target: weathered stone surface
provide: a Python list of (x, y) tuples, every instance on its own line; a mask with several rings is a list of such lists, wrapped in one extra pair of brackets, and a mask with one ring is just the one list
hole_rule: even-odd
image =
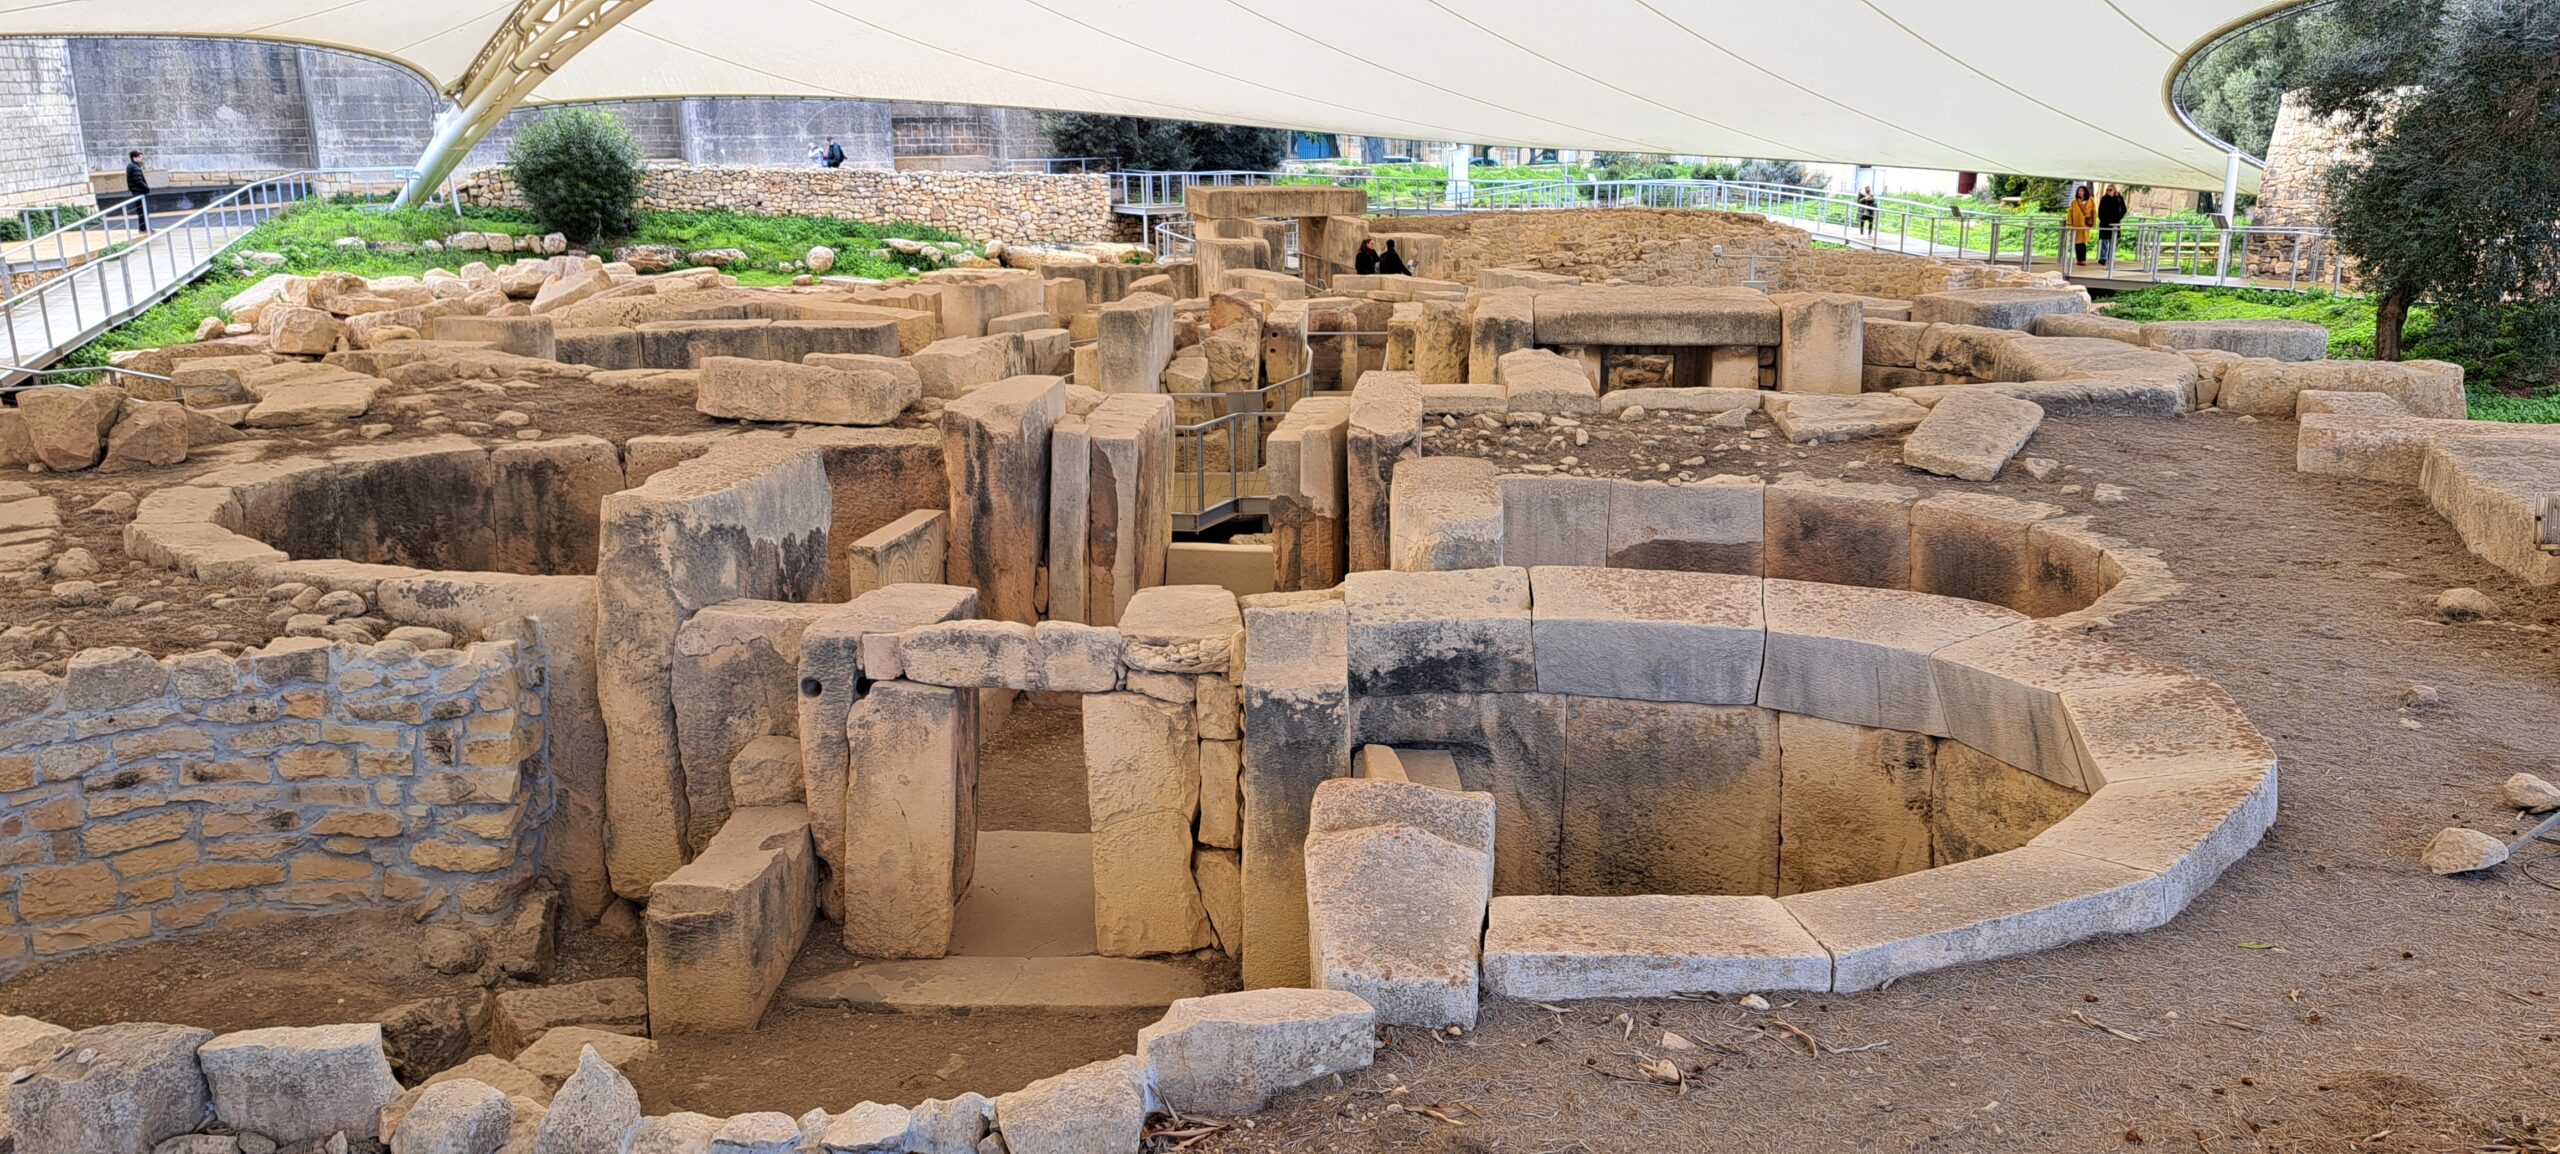
[(939, 509), (915, 510), (850, 543), (847, 560), (852, 595), (856, 596), (888, 585), (906, 583), (940, 584), (943, 579), (949, 514)]
[(1118, 625), (1124, 640), (1123, 659), (1129, 669), (1176, 674), (1226, 673), (1232, 666), (1236, 649), (1242, 642), (1243, 621), (1235, 596), (1221, 587), (1208, 585), (1158, 586), (1141, 590), (1128, 604)]
[(2295, 413), (2298, 394), (2305, 390), (2382, 393), (2400, 401), (2414, 416), (2458, 420), (2469, 416), (2461, 366), (2435, 361), (2415, 360), (2399, 362), (2355, 361), (2314, 361), (2304, 362), (2246, 361), (2228, 367), (2222, 375), (2218, 404), (2228, 412), (2266, 416), (2285, 416)]
[(1420, 379), (1412, 373), (1375, 371), (1362, 375), (1354, 387), (1345, 438), (1345, 505), (1342, 534), (1351, 571), (1383, 569), (1390, 567), (1390, 493), (1394, 473), (1404, 459), (1419, 456), (1418, 439), (1423, 406)]
[(2065, 713), (2066, 692), (2127, 687), (2140, 695), (2185, 679), (2184, 673), (2065, 629), (2030, 621), (2010, 626), (1941, 648), (1930, 657), (1945, 716), (1947, 734), (2002, 761), (2085, 793), (2100, 784), (2074, 736), (2075, 728)]
[[(799, 737), (804, 787), (818, 855), (840, 874), (844, 868), (846, 789), (850, 774), (846, 720), (866, 677), (881, 681), (899, 676), (891, 670), (865, 667), (865, 637), (894, 642), (894, 635), (915, 625), (977, 616), (977, 594), (971, 589), (948, 585), (907, 584), (889, 586), (866, 593), (818, 618), (801, 636), (797, 733)], [(844, 890), (838, 885), (822, 895), (831, 916), (842, 919)], [(895, 645), (882, 647), (894, 655)]]
[(647, 1034), (648, 1000), (646, 984), (639, 978), (609, 978), (505, 991), (497, 995), (490, 1021), (490, 1050), (503, 1056), (513, 1056), (555, 1027), (577, 1026), (635, 1035)]
[(58, 472), (85, 469), (99, 463), (107, 435), (121, 411), (125, 398), (123, 390), (111, 387), (83, 388), (51, 386), (27, 390), (18, 397), (19, 426), (30, 445), (34, 462)]
[(2031, 847), (1852, 887), (1786, 896), (1778, 900), (1834, 957), (1833, 989), (1842, 992), (1872, 989), (1892, 979), (1950, 966), (2040, 951), (2095, 935), (2138, 931), (2161, 924), (2173, 911), (2148, 873), (2057, 849)]
[(1506, 392), (1508, 409), (1556, 415), (1579, 415), (1601, 411), (1601, 399), (1579, 363), (1546, 350), (1533, 348), (1505, 354), (1498, 361), (1498, 380)]
[(2292, 362), (2325, 360), (2329, 352), (2329, 333), (2323, 326), (2309, 322), (2272, 318), (2245, 318), (2218, 320), (2158, 322), (2140, 326), (2141, 343), (2173, 349), (2214, 349), (2246, 357)]
[(866, 1101), (826, 1121), (820, 1146), (824, 1154), (905, 1154), (909, 1149), (909, 1133), (915, 1119), (907, 1107)]
[[(1478, 383), (1500, 383), (1499, 361), (1507, 355), (1532, 348), (1535, 343), (1534, 293), (1522, 287), (1503, 291), (1487, 292), (1472, 299), (1466, 380)], [(1479, 278), (1479, 288), (1486, 287)]]
[(1535, 297), (1536, 341), (1539, 345), (1770, 346), (1782, 342), (1780, 308), (1762, 293), (1735, 287), (1582, 286), (1539, 291)]
[(1224, 186), (1194, 185), (1185, 189), (1185, 208), (1190, 214), (1205, 219), (1364, 216), (1367, 206), (1367, 193), (1360, 189), (1316, 185), (1286, 186), (1257, 184)]
[(2535, 585), (2560, 584), (2560, 556), (2541, 551), (2546, 529), (2540, 518), (2549, 494), (2560, 487), (2560, 447), (2540, 438), (2440, 438), (2428, 449), (2418, 481), (2436, 512), (2454, 525), (2470, 552)]
[(977, 691), (893, 681), (877, 683), (855, 703), (841, 728), (855, 771), (843, 789), (844, 828), (836, 871), (843, 903), (843, 932), (848, 951), (868, 957), (939, 957), (945, 952), (959, 895), (968, 887), (976, 837), (973, 798), (977, 769), (979, 711)]
[(1916, 490), (1897, 486), (1851, 482), (1786, 474), (1765, 488), (1763, 504), (1764, 573), (1769, 577), (1898, 590), (1908, 586), (1910, 571), (1910, 508), (1917, 498)]
[(1139, 1031), (1137, 1056), (1146, 1066), (1164, 1107), (1178, 1112), (1235, 1115), (1259, 1111), (1273, 1095), (1329, 1074), (1367, 1068), (1375, 1045), (1375, 1014), (1365, 1001), (1340, 991), (1274, 989), (1231, 993), (1176, 1001), (1161, 1020)]
[(1763, 567), (1764, 511), (1763, 485), (1755, 476), (1719, 476), (1692, 483), (1668, 484), (1658, 481), (1617, 480), (1611, 484), (1608, 504), (1606, 565), (1616, 568), (1758, 575)]
[(2032, 402), (1988, 394), (1971, 396), (1949, 396), (1931, 409), (1903, 444), (1903, 462), (1912, 468), (1965, 480), (1985, 482), (1995, 479), (2008, 460), (2024, 447), (2042, 421), (2043, 409)]
[[(1426, 787), (1373, 782), (1332, 782), (1316, 790), (1316, 815), (1305, 841), (1310, 940), (1316, 988), (1350, 992), (1375, 1007), (1378, 1023), (1425, 1027), (1473, 1026), (1477, 1010), (1477, 949), (1493, 879), (1492, 798), (1484, 794), (1449, 794)], [(1325, 815), (1327, 791), (1356, 786), (1413, 791), (1475, 808), (1482, 841), (1462, 844), (1442, 836), (1452, 825), (1442, 821), (1440, 833), (1414, 824), (1345, 825)]]
[(1538, 692), (1715, 704), (1749, 704), (1757, 698), (1761, 674), (1763, 642), (1760, 581), (1756, 577), (1581, 567), (1541, 567), (1529, 570)]
[(769, 1111), (736, 1114), (723, 1122), (713, 1136), (711, 1147), (712, 1154), (800, 1154), (803, 1136), (798, 1121), (787, 1114)]
[(548, 1103), (554, 1092), (542, 1079), (506, 1060), (483, 1053), (454, 1067), (430, 1076), (422, 1083), (406, 1091), (383, 1110), (378, 1128), (374, 1131), (378, 1138), (387, 1143), (393, 1138), (409, 1112), (430, 1088), (457, 1081), (469, 1081), (497, 1089), (507, 1098), (523, 1098), (537, 1104)]
[(1068, 535), (1082, 542), (1082, 556), (1060, 557), (1053, 542), (1052, 557), (1070, 568), (1083, 565), (1083, 578), (1063, 583), (1083, 590), (1083, 613), (1066, 612), (1059, 595), (1061, 566), (1053, 563), (1051, 575), (1051, 616), (1096, 625), (1120, 623), (1141, 590), (1163, 584), (1171, 539), (1170, 503), (1175, 447), (1173, 401), (1160, 396), (1123, 394), (1105, 398), (1087, 414), (1085, 434), (1088, 442), (1083, 505), (1059, 507), (1060, 495), (1052, 493), (1054, 527), (1060, 517), (1081, 518), (1082, 532)]
[(590, 1046), (581, 1049), (576, 1072), (563, 1083), (544, 1115), (530, 1154), (592, 1154), (623, 1151), (627, 1135), (641, 1124), (640, 1100), (630, 1082)]
[(1441, 457), (1412, 461), (1400, 469), (1390, 497), (1390, 547), (1394, 570), (1413, 572), (1491, 567), (1502, 564), (1504, 513), (1493, 462), (1479, 458)]
[(994, 1116), (992, 1101), (972, 1091), (951, 1099), (926, 1099), (911, 1110), (907, 1140), (912, 1154), (975, 1154), (979, 1143), (990, 1131)]
[(2226, 768), (2111, 783), (2053, 826), (2039, 833), (2029, 845), (2061, 849), (2153, 874), (2151, 885), (2172, 915), (2211, 885), (2227, 867), (2249, 852), (2276, 818), (2277, 772), (2272, 760), (2255, 764), (2236, 763)]
[(803, 364), (729, 357), (708, 357), (701, 366), (696, 408), (705, 415), (745, 420), (875, 426), (889, 424), (922, 395), (921, 378), (913, 367), (894, 358), (834, 353), (825, 364)]
[(738, 808), (695, 859), (652, 887), (647, 912), (649, 946), (647, 980), (652, 1033), (662, 1035), (754, 1029), (812, 923), (818, 871), (808, 836), (808, 814), (802, 805)]
[(704, 606), (739, 598), (791, 601), (813, 600), (826, 586), (831, 498), (819, 452), (789, 442), (739, 439), (652, 477), (646, 485), (610, 495), (604, 502), (598, 576), (598, 694), (605, 721), (612, 731), (606, 766), (608, 856), (615, 892), (636, 900), (686, 859), (688, 817), (671, 700), (673, 648), (683, 623)]
[(1144, 1063), (1134, 1054), (1093, 1063), (1030, 1084), (995, 1098), (995, 1118), (1005, 1149), (1012, 1154), (1137, 1154), (1150, 1104)]
[(1499, 477), (1504, 518), (1502, 564), (1515, 567), (1550, 565), (1600, 566), (1608, 563), (1610, 505), (1616, 482), (1603, 478), (1552, 476), (1508, 475)]
[(2057, 313), (2036, 317), (2028, 328), (2033, 335), (2044, 337), (2067, 337), (2100, 338), (2136, 345), (2163, 343), (2145, 340), (2145, 325), (2100, 314), (2076, 313)]
[[(475, 1046), (472, 1020), (479, 1006), (476, 993), (467, 1007), (462, 997), (435, 997), (404, 1003), (383, 1011), (379, 1019), (382, 1035), (381, 1045), (394, 1077), (406, 1084), (415, 1084), (464, 1060)], [(476, 954), (469, 959), (475, 969), (480, 959)], [(479, 947), (475, 938), (471, 946), (476, 952)]]
[[(687, 847), (696, 853), (716, 835), (734, 807), (800, 800), (796, 747), (800, 637), (809, 625), (835, 607), (829, 605), (743, 599), (707, 606), (687, 620), (678, 633), (670, 682), (687, 805)], [(762, 802), (740, 796), (738, 773), (741, 756), (752, 744), (775, 738), (794, 748), (791, 780), (782, 784), (790, 796), (775, 798), (772, 785), (760, 786)]]
[(606, 1063), (645, 1079), (657, 1058), (657, 1043), (650, 1038), (586, 1026), (557, 1026), (517, 1054), (512, 1063), (538, 1080), (548, 1091), (557, 1089), (576, 1073), (582, 1052), (593, 1049)]
[(981, 613), (992, 619), (1033, 623), (1041, 618), (1034, 594), (1045, 529), (1050, 430), (1064, 416), (1065, 386), (1055, 377), (1022, 377), (985, 387), (946, 406), (943, 411), (945, 466), (955, 523), (947, 569), (952, 581), (979, 589)]
[(1739, 409), (1750, 410), (1762, 408), (1765, 394), (1755, 386), (1747, 388), (1681, 388), (1651, 387), (1639, 389), (1621, 389), (1601, 396), (1601, 412), (1615, 415), (1630, 407), (1640, 408), (1648, 412), (1670, 411), (1720, 414)]
[(1200, 764), (1193, 709), (1134, 693), (1104, 693), (1085, 696), (1083, 726), (1093, 847), (1096, 932), (1099, 952), (1115, 957), (1186, 951), (1212, 944), (1212, 932), (1191, 871), (1193, 825), (1199, 808)]
[(196, 1059), (197, 1050), (214, 1036), (207, 1030), (153, 1023), (122, 1023), (75, 1032), (48, 1054), (28, 1064), (29, 1076), (8, 1086), (6, 1115), (14, 1129), (16, 1148), (29, 1154), (148, 1154), (160, 1141), (197, 1130), (208, 1106), (208, 1087)]
[(1313, 793), (1320, 782), (1348, 772), (1350, 757), (1350, 706), (1347, 673), (1347, 612), (1339, 598), (1319, 592), (1262, 595), (1243, 607), (1249, 642), (1241, 684), (1245, 752), (1243, 774), (1243, 898), (1245, 918), (1244, 980), (1250, 987), (1306, 985), (1309, 973), (1303, 845)]
[[(2088, 680), (2113, 682), (2065, 689), (2059, 696), (2072, 728), (2072, 741), (2092, 789), (2126, 782), (2199, 773), (2243, 772), (2261, 776), (2275, 765), (2275, 752), (2223, 689), (2209, 681), (2154, 665), (2144, 676), (2126, 677), (2121, 670), (2107, 671), (2094, 660), (2088, 663), (2104, 672), (2088, 674)], [(2046, 686), (2061, 680), (2060, 676), (2038, 672), (2025, 678)]]
[(114, 472), (171, 465), (185, 460), (189, 452), (191, 423), (188, 410), (176, 403), (154, 402), (133, 404), (108, 433), (101, 471)]
[(402, 1118), (390, 1142), (391, 1154), (497, 1154), (508, 1142), (516, 1118), (507, 1094), (484, 1083), (463, 1079), (430, 1086)]
[(2031, 526), (2062, 513), (2058, 506), (1961, 491), (1941, 493), (1914, 504), (1911, 513), (1911, 574), (1907, 586), (1913, 590), (2015, 607), (2032, 605), (2041, 575), (2028, 541)]
[(1797, 444), (1825, 443), (1902, 434), (1917, 428), (1929, 411), (1919, 404), (1893, 394), (1861, 394), (1850, 396), (1807, 394), (1768, 399), (1766, 407), (1782, 436)]
[(1914, 296), (1910, 317), (1914, 322), (1959, 324), (2024, 331), (2038, 318), (2055, 313), (2086, 313), (2089, 299), (2086, 289), (1994, 288), (1957, 290)]
[(1572, 697), (1566, 710), (1563, 745), (1568, 762), (1561, 806), (1560, 866), (1564, 892), (1589, 895), (1650, 893), (1774, 894), (1779, 851), (1780, 762), (1776, 715), (1761, 709)]
[(1829, 990), (1832, 981), (1830, 956), (1774, 899), (1764, 896), (1691, 896), (1639, 895), (1620, 897), (1508, 896), (1492, 899), (1484, 946), (1484, 980), (1489, 993), (1518, 1000), (1552, 1001), (1583, 998), (1658, 997), (1706, 992), (1737, 993), (1756, 990)]
[(1947, 730), (1929, 658), (1941, 648), (2024, 621), (2016, 611), (1977, 602), (1891, 590), (1859, 589), (1827, 583), (1772, 579), (1764, 584), (1767, 643), (1758, 703), (1765, 708), (1820, 717), (1846, 724), (1941, 735)]
[(338, 1132), (361, 1137), (373, 1132), (381, 1110), (401, 1093), (384, 1054), (381, 1025), (366, 1023), (310, 1027), (281, 1027), (234, 1032), (206, 1041), (197, 1052), (217, 1119), (235, 1130), (258, 1133), (285, 1145), (325, 1139)]
[(1858, 394), (1862, 389), (1862, 370), (1865, 357), (1865, 311), (1862, 298), (1843, 294), (1787, 294), (1773, 299), (1782, 310), (1777, 389), (1789, 393)]
[(2007, 764), (1950, 738), (1935, 743), (1930, 768), (1930, 829), (1932, 862), (1941, 865), (1983, 857), (2023, 846), (2084, 803), (2088, 796)]
[(1349, 671), (1352, 690), (1361, 694), (1486, 692), (1526, 692), (1536, 688), (1536, 663), (1532, 647), (1528, 571), (1499, 567), (1423, 573), (1369, 572), (1349, 575), (1342, 587), (1349, 618)]
[(1782, 844), (1777, 893), (1781, 895), (1851, 885), (1929, 868), (1932, 860), (1929, 813), (1932, 740), (1919, 733), (1849, 725), (1799, 713), (1778, 714), (1781, 776), (1780, 820)]

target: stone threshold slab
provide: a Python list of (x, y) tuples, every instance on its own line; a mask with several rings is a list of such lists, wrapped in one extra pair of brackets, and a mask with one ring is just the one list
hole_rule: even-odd
[(960, 957), (871, 963), (793, 982), (784, 994), (795, 1005), (844, 1007), (857, 1010), (899, 1012), (1024, 1009), (1072, 1010), (1162, 1008), (1182, 998), (1203, 996), (1207, 992), (1201, 977), (1190, 968), (1172, 963), (1095, 956), (1030, 958)]

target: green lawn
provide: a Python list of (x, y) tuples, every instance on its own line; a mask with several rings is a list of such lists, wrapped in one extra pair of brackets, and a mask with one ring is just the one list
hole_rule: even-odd
[[(472, 261), (506, 262), (514, 257), (455, 251), (401, 253), (336, 247), (335, 240), (352, 235), (372, 243), (419, 243), (466, 231), (529, 235), (543, 232), (526, 213), (492, 209), (395, 209), (343, 201), (302, 204), (253, 230), (231, 253), (274, 252), (286, 258), (280, 269), (257, 267), (236, 260), (65, 358), (64, 367), (105, 366), (110, 353), (190, 341), (198, 325), (224, 302), (274, 270), (306, 275), (327, 271), (351, 272), (371, 278), (422, 274), (430, 268), (455, 270)], [(950, 242), (966, 239), (943, 230), (912, 224), (881, 226), (825, 218), (756, 216), (725, 212), (642, 213), (638, 233), (617, 243), (669, 245), (684, 250), (739, 248), (748, 258), (728, 269), (745, 284), (786, 284), (793, 274), (777, 271), (777, 261), (803, 259), (810, 247), (823, 244), (838, 250), (835, 274), (887, 278), (913, 272), (913, 257), (885, 261), (871, 255), (885, 236)]]
[[(2330, 331), (2330, 356), (2341, 359), (2369, 359), (2373, 356), (2375, 335), (2374, 305), (2370, 298), (2314, 292), (2180, 286), (2172, 285), (2116, 296), (2107, 303), (2107, 315), (2137, 322), (2255, 318), (2284, 318), (2317, 323)], [(2560, 387), (2527, 385), (2509, 388), (2497, 373), (2504, 361), (2494, 353), (2486, 359), (2455, 347), (2437, 333), (2433, 313), (2422, 305), (2413, 309), (2404, 336), (2411, 359), (2437, 359), (2461, 364), (2466, 369), (2471, 417), (2480, 420), (2528, 423), (2560, 423)]]

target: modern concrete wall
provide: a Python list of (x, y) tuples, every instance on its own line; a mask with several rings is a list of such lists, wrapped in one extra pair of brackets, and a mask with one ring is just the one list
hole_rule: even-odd
[(308, 106), (313, 160), (331, 166), (408, 166), (422, 153), (429, 136), (437, 101), (434, 93), (415, 75), (368, 58), (314, 48), (295, 49)]
[(152, 169), (179, 172), (287, 171), (313, 165), (313, 132), (298, 48), (240, 41), (128, 39), (72, 39), (67, 42), (89, 169), (100, 172), (121, 171), (131, 148), (144, 150)]
[(0, 40), (0, 116), (4, 116), (9, 129), (0, 133), (0, 204), (56, 203), (85, 198), (88, 168), (83, 160), (79, 113), (74, 98), (69, 60), (63, 40)]

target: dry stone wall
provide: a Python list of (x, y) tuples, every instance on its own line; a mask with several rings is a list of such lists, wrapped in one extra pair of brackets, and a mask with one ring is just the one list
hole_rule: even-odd
[[(931, 171), (895, 172), (868, 170), (653, 163), (644, 182), (640, 207), (647, 211), (726, 210), (760, 214), (820, 216), (879, 224), (910, 222), (945, 228), (981, 242), (1096, 241), (1115, 239), (1117, 226), (1110, 208), (1107, 181), (1104, 176)], [(466, 202), (482, 206), (520, 208), (524, 203), (507, 167), (493, 166), (470, 173), (458, 186)]]
[(0, 970), (135, 940), (214, 927), (242, 916), (318, 913), (397, 903), (485, 920), (503, 916), (535, 871), (540, 831), (554, 800), (546, 753), (544, 659), (529, 637), (426, 650), (401, 639), (365, 646), (291, 637), (234, 657), (208, 651), (158, 659), (133, 648), (90, 649), (72, 657), (62, 678), (30, 672), (0, 674), (0, 934)]

